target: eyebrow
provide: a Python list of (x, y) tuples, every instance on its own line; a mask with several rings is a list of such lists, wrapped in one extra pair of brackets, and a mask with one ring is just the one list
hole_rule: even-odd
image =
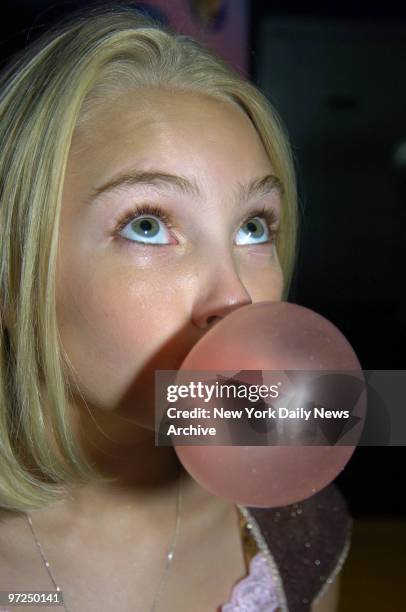
[[(91, 191), (89, 199), (89, 203), (97, 201), (100, 196), (119, 189), (126, 189), (136, 186), (168, 187), (173, 188), (185, 195), (197, 197), (201, 195), (200, 189), (195, 180), (181, 176), (156, 170), (140, 171), (135, 170), (116, 175), (100, 186)], [(238, 195), (241, 200), (247, 200), (254, 197), (262, 197), (271, 193), (276, 190), (281, 198), (284, 193), (284, 189), (282, 181), (276, 176), (272, 174), (268, 174), (264, 176), (253, 180), (247, 185), (238, 184)]]

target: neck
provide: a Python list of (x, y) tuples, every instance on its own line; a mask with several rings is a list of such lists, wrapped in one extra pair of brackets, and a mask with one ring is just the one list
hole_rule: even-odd
[(104, 411), (84, 406), (74, 406), (72, 423), (74, 432), (87, 459), (108, 482), (72, 485), (68, 489), (66, 499), (53, 505), (45, 513), (51, 519), (55, 508), (55, 520), (60, 523), (64, 522), (81, 527), (93, 526), (97, 516), (97, 523), (101, 528), (119, 523), (124, 527), (135, 522), (148, 528), (153, 527), (165, 520), (165, 516), (173, 516), (178, 488), (179, 478), (182, 473), (182, 513), (190, 513), (190, 517), (201, 508), (217, 499), (194, 480), (182, 466), (172, 446), (155, 446), (155, 435), (154, 431), (141, 427), (117, 411)]

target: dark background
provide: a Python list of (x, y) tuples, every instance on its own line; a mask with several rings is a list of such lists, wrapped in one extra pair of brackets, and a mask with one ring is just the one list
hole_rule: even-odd
[[(302, 229), (298, 264), (289, 300), (313, 309), (332, 321), (349, 339), (364, 369), (405, 369), (404, 349), (406, 337), (404, 262), (404, 250), (406, 219), (406, 10), (391, 2), (376, 4), (357, 2), (262, 2), (253, 0), (249, 4), (250, 24), (250, 77), (273, 103), (287, 128), (293, 148), (299, 182), (299, 195), (302, 214)], [(406, 516), (406, 508), (403, 499), (405, 447), (362, 447), (356, 449), (350, 462), (335, 481), (345, 495), (353, 516)], [(32, 40), (59, 16), (78, 6), (93, 2), (52, 2), (45, 0), (19, 0), (2, 3), (0, 27), (0, 59), (3, 63), (11, 54)], [(406, 401), (399, 397), (399, 409), (406, 409)]]
[[(404, 252), (406, 216), (406, 9), (387, 1), (374, 8), (372, 3), (310, 2), (251, 2), (251, 28), (252, 36), (251, 73), (253, 80), (272, 102), (288, 129), (296, 161), (303, 221), (299, 260), (289, 300), (310, 307), (335, 323), (351, 342), (364, 369), (405, 369), (404, 347), (406, 338)], [(335, 481), (344, 493), (354, 516), (406, 516), (403, 490), (406, 447), (361, 446), (356, 449), (348, 465)], [(399, 409), (406, 409), (406, 399), (400, 398)]]

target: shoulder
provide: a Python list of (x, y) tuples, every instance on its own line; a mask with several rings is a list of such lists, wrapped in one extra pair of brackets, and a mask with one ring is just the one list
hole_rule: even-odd
[(12, 558), (20, 547), (22, 541), (23, 523), (22, 515), (0, 508), (0, 560), (10, 563)]
[(330, 484), (318, 493), (301, 502), (277, 508), (263, 508), (247, 507), (251, 515), (257, 523), (280, 574), (289, 612), (308, 612), (312, 609), (316, 612), (317, 608), (311, 608), (312, 601), (316, 604), (326, 597), (328, 591), (333, 592), (337, 584), (336, 578), (348, 554), (350, 543), (352, 521), (346, 500), (335, 484)]
[(33, 557), (30, 542), (29, 533), (23, 515), (5, 510), (0, 508), (0, 590), (7, 590), (12, 585), (22, 585), (22, 577), (26, 577), (29, 568), (32, 563)]

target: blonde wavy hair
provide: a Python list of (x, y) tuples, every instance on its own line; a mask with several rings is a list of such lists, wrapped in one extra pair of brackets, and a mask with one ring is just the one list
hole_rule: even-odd
[[(261, 138), (272, 165), (284, 188), (280, 232), (276, 245), (284, 277), (283, 300), (287, 299), (296, 260), (299, 218), (294, 165), (288, 140), (280, 120), (268, 101), (257, 88), (216, 55), (191, 38), (175, 33), (131, 7), (113, 4), (77, 12), (62, 20), (12, 59), (0, 77), (0, 458), (0, 507), (3, 511), (21, 512), (45, 506), (64, 497), (67, 484), (112, 480), (100, 475), (84, 456), (70, 426), (69, 401), (71, 390), (63, 365), (70, 366), (61, 344), (57, 325), (55, 299), (55, 277), (61, 198), (68, 155), (75, 128), (90, 118), (99, 104), (116, 98), (129, 89), (153, 86), (202, 92), (237, 104), (248, 115)], [(46, 412), (41, 401), (41, 383), (46, 388), (47, 408)]]

